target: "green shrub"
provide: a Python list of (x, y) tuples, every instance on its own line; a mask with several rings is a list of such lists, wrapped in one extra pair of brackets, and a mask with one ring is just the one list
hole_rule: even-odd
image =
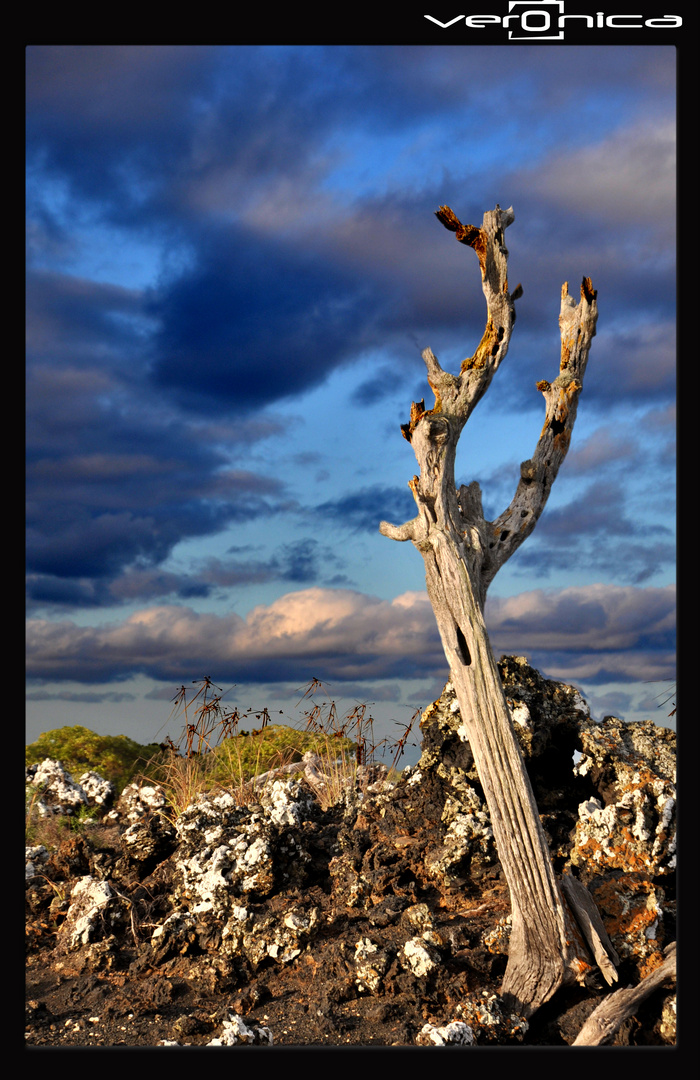
[(26, 765), (36, 764), (47, 758), (59, 760), (76, 782), (84, 772), (93, 771), (114, 784), (117, 796), (139, 771), (143, 771), (148, 761), (161, 753), (158, 744), (142, 745), (123, 735), (115, 736), (100, 735), (84, 727), (76, 725), (52, 730), (43, 734), (34, 742), (26, 747), (25, 759)]
[(327, 759), (329, 753), (348, 756), (355, 754), (356, 746), (349, 738), (321, 733), (304, 732), (286, 725), (270, 725), (254, 733), (241, 733), (231, 738), (225, 739), (208, 755), (207, 776), (215, 783), (224, 786), (228, 783), (235, 784), (248, 781), (254, 776), (285, 764), (301, 761), (305, 753), (311, 751)]
[(284, 725), (271, 725), (253, 732), (242, 732), (226, 739), (213, 749), (204, 753), (194, 753), (189, 757), (176, 754), (166, 754), (151, 763), (148, 778), (164, 787), (173, 820), (202, 794), (224, 790), (233, 795), (240, 805), (245, 805), (255, 798), (255, 791), (248, 783), (253, 777), (293, 762), (299, 762), (307, 751), (314, 751), (330, 769), (340, 757), (354, 769), (356, 745), (347, 738), (323, 733), (309, 733)]

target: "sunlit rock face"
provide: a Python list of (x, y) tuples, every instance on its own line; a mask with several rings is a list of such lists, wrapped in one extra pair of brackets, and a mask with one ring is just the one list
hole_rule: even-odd
[[(587, 705), (576, 687), (545, 679), (521, 657), (502, 657), (499, 666), (507, 701), (557, 870), (572, 869), (594, 895), (615, 948), (644, 976), (661, 964), (669, 925), (675, 930), (676, 804), (676, 732), (649, 722), (630, 723), (608, 716), (600, 724), (592, 719)], [(456, 860), (475, 853), (477, 826), (482, 848), (490, 822), (486, 805), (479, 802), (480, 789), (454, 689), (448, 682), (440, 698), (423, 713), (424, 752), (418, 767), (439, 774), (449, 790), (442, 815), (449, 823), (442, 850), (432, 864), (448, 875)]]
[(611, 868), (663, 877), (675, 871), (676, 819), (676, 734), (671, 729), (660, 728), (650, 722), (627, 724), (615, 717), (606, 717), (599, 725), (589, 720), (580, 726), (583, 755), (574, 768), (576, 775), (589, 778), (599, 795), (580, 805), (572, 861), (587, 874)]
[(25, 772), (25, 783), (33, 789), (32, 797), (40, 814), (47, 816), (51, 814), (73, 815), (83, 808), (102, 808), (110, 804), (115, 792), (114, 785), (93, 771), (84, 772), (76, 783), (60, 762), (48, 758), (39, 763), (28, 767)]

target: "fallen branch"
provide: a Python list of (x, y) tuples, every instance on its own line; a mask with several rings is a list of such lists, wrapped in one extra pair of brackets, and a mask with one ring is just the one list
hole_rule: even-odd
[(578, 1046), (597, 1046), (610, 1042), (624, 1021), (636, 1013), (641, 1003), (665, 981), (675, 985), (676, 977), (676, 945), (674, 941), (663, 950), (666, 958), (660, 966), (636, 986), (616, 991), (610, 995), (595, 1009), (582, 1028), (573, 1045)]

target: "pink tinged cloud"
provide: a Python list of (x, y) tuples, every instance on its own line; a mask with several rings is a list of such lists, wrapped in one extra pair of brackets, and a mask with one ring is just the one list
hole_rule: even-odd
[[(105, 681), (142, 671), (157, 678), (241, 677), (254, 666), (265, 666), (267, 679), (274, 679), (275, 663), (298, 666), (299, 677), (390, 678), (441, 674), (446, 666), (430, 604), (424, 592), (407, 592), (391, 601), (343, 589), (312, 588), (286, 594), (269, 605), (256, 606), (247, 616), (200, 614), (185, 606), (165, 605), (143, 609), (119, 623), (90, 627), (35, 619), (28, 622), (27, 671), (31, 678)], [(672, 661), (672, 637), (675, 624), (675, 588), (642, 588), (597, 585), (559, 590), (537, 590), (507, 598), (492, 598), (487, 605), (487, 623), (495, 652), (547, 655), (557, 668), (571, 666), (568, 676), (582, 678), (585, 671), (618, 670), (623, 677), (653, 677), (638, 673), (646, 664)]]

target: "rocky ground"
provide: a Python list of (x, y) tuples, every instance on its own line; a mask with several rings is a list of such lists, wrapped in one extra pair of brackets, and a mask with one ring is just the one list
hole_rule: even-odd
[[(341, 802), (324, 810), (323, 779), (313, 755), (259, 789), (250, 804), (241, 808), (228, 793), (201, 799), (174, 821), (167, 816), (162, 793), (145, 783), (127, 788), (111, 810), (108, 790), (93, 775), (74, 785), (53, 762), (27, 771), (47, 813), (75, 798), (104, 804), (101, 819), (67, 835), (53, 851), (40, 843), (27, 849), (26, 1041), (29, 1046), (76, 1047), (236, 1046), (564, 1046), (572, 1044), (588, 1016), (610, 991), (591, 962), (575, 986), (561, 991), (528, 1022), (508, 1010), (498, 994), (508, 952), (510, 899), (496, 854), (490, 822), (450, 684), (422, 718), (422, 759), (391, 785), (382, 766), (363, 766)], [(675, 939), (675, 732), (649, 723), (628, 724), (611, 717), (595, 724), (576, 688), (545, 680), (521, 658), (504, 657), (499, 666), (557, 872), (574, 874), (591, 891), (618, 957), (619, 988), (634, 985), (661, 965), (664, 948)], [(675, 989), (667, 985), (656, 990), (614, 1036), (614, 1045), (672, 1045), (675, 1041)]]

